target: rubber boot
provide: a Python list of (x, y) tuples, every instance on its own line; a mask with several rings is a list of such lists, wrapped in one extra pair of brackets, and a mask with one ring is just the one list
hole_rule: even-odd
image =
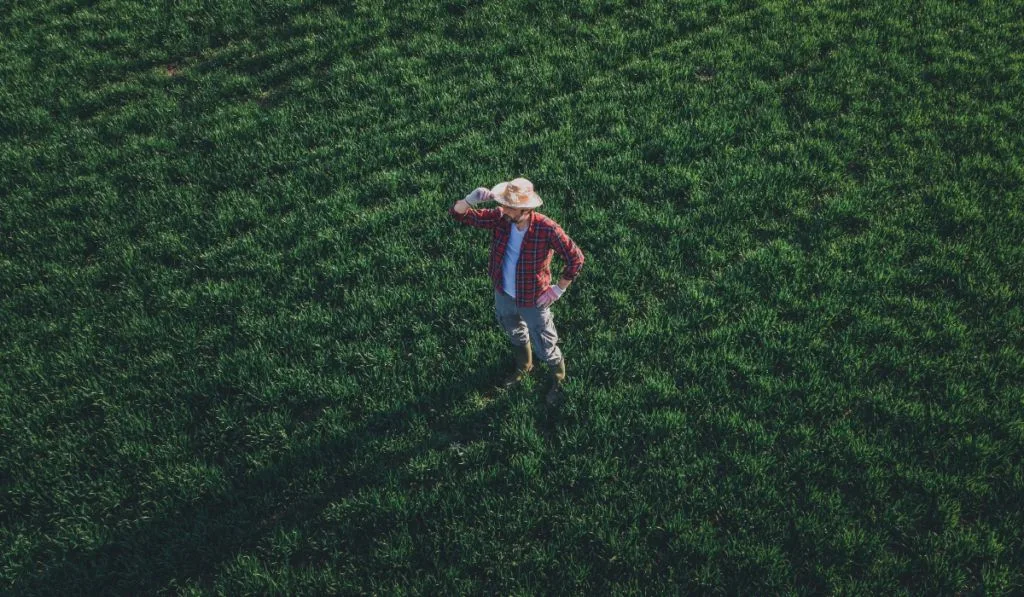
[(503, 380), (502, 387), (507, 388), (511, 387), (519, 383), (533, 369), (532, 354), (532, 350), (529, 342), (523, 346), (513, 346), (516, 365), (516, 370)]
[(551, 368), (551, 378), (552, 384), (547, 394), (546, 399), (549, 406), (560, 406), (565, 399), (561, 390), (561, 386), (566, 377), (565, 362), (564, 357), (558, 365)]

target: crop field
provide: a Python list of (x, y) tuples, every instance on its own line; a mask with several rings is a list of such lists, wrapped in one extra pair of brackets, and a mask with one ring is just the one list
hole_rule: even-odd
[[(744, 1), (281, 1), (6, 0), (0, 3), (0, 594), (1020, 594), (1024, 589), (1024, 8), (1021, 2)], [(511, 390), (494, 387), (513, 367), (511, 347), (497, 324), (487, 270), (489, 234), (454, 222), (447, 209), (472, 190), (521, 176), (533, 180), (544, 206), (587, 255), (582, 273), (553, 308), (568, 371), (562, 406), (547, 406), (545, 367)]]

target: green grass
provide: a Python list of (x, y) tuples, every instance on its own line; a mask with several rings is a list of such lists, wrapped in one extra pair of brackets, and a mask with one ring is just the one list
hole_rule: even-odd
[[(48, 0), (0, 5), (0, 593), (602, 593), (613, 592), (1004, 594), (1024, 592), (1024, 295), (1024, 135), (1024, 8), (1015, 2), (929, 2), (904, 8), (883, 2), (425, 2), (392, 7), (382, 2), (86, 2)], [(508, 392), (490, 388), (513, 363), (495, 322), (486, 272), (487, 235), (452, 223), (445, 210), (470, 189), (526, 175), (588, 258), (583, 273), (555, 308), (569, 373), (565, 407), (547, 409), (541, 375)]]

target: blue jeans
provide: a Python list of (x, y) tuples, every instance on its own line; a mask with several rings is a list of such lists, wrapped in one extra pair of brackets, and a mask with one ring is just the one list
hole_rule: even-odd
[(555, 367), (562, 361), (562, 354), (557, 345), (558, 337), (550, 307), (518, 307), (511, 296), (495, 290), (495, 310), (497, 321), (514, 346), (524, 346), (532, 340), (535, 354), (550, 366)]

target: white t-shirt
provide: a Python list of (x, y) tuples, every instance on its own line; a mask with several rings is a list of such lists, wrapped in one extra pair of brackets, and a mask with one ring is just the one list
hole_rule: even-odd
[(504, 292), (515, 299), (516, 295), (516, 268), (526, 230), (520, 231), (515, 223), (511, 223), (511, 233), (503, 256), (502, 275), (502, 281)]

